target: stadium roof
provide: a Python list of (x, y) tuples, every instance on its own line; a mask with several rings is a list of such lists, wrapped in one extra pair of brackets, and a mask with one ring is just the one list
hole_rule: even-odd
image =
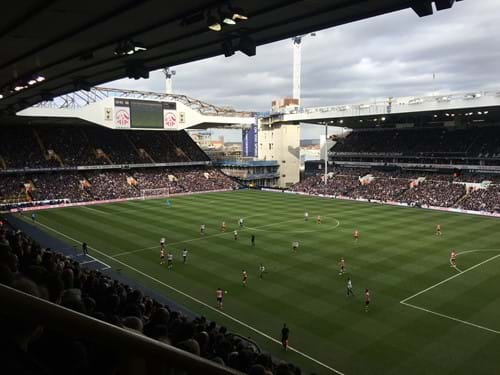
[(388, 98), (370, 103), (301, 108), (272, 113), (263, 119), (264, 122), (305, 123), (337, 126), (351, 128), (374, 128), (407, 125), (412, 124), (416, 126), (420, 125), (452, 123), (459, 124), (479, 124), (484, 123), (496, 125), (500, 124), (500, 90), (496, 90), (433, 95), (417, 97), (397, 98)]
[[(114, 0), (100, 1), (24, 0), (7, 2), (4, 6), (0, 23), (0, 41), (2, 48), (0, 65), (0, 111), (14, 112), (49, 98), (125, 77), (137, 78), (146, 76), (148, 71), (223, 54), (231, 55), (237, 49), (251, 56), (258, 45), (411, 7), (420, 16), (432, 14), (434, 1), (437, 10), (451, 7), (455, 0), (270, 0), (263, 1), (247, 0), (168, 0)], [(247, 21), (237, 17), (235, 25), (227, 25), (221, 21), (221, 17), (232, 23), (226, 13), (248, 16)], [(207, 27), (221, 28), (220, 33)]]

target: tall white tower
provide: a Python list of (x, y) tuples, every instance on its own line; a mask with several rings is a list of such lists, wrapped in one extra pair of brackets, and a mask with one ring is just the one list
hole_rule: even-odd
[[(301, 53), (302, 39), (307, 35), (300, 35), (292, 38), (293, 42), (293, 99), (297, 99), (300, 106), (301, 84)], [(317, 34), (314, 33), (308, 34), (313, 37)]]
[(176, 71), (171, 69), (172, 68), (168, 67), (162, 70), (165, 76), (165, 93), (170, 94), (174, 93), (173, 92), (172, 83), (172, 78), (175, 74), (176, 76)]
[(293, 99), (297, 99), (300, 105), (301, 77), (301, 48), (302, 36), (297, 36), (293, 38), (293, 95)]

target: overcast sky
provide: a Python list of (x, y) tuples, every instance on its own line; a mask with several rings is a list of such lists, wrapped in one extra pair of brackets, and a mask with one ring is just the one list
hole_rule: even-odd
[[(315, 37), (308, 37), (303, 40), (302, 51), (302, 106), (317, 106), (368, 102), (378, 98), (425, 95), (434, 92), (447, 93), (486, 89), (500, 89), (500, 0), (466, 0), (455, 4), (452, 9), (437, 12), (432, 16), (420, 18), (411, 10), (402, 11), (317, 32)], [(218, 105), (226, 105), (242, 110), (266, 111), (270, 109), (270, 104), (273, 99), (292, 95), (292, 41), (290, 39), (258, 47), (256, 56), (248, 57), (238, 52), (232, 57), (217, 57), (174, 67), (177, 72), (173, 82), (174, 92), (187, 95)], [(107, 85), (112, 87), (157, 91), (164, 91), (164, 77), (161, 71), (151, 72), (149, 80), (118, 80)], [(313, 133), (306, 129), (304, 138)]]

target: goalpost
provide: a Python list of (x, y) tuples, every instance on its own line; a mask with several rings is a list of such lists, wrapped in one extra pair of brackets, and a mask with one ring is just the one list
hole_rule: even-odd
[(169, 188), (156, 188), (154, 189), (141, 189), (140, 191), (141, 195), (141, 199), (144, 200), (150, 198), (162, 198), (167, 197), (167, 199), (170, 195), (169, 192)]

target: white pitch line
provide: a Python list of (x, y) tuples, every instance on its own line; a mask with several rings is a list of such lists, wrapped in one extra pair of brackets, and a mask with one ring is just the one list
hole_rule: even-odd
[[(500, 331), (499, 331), (486, 327), (466, 321), (450, 316), (440, 313), (418, 306), (401, 301), (400, 303), (408, 307), (409, 307), (423, 311), (437, 316), (451, 320), (470, 326), (493, 333), (498, 334), (500, 334)], [(457, 276), (460, 275), (459, 273)]]
[(409, 300), (413, 299), (413, 298), (426, 292), (453, 279), (466, 273), (478, 267), (499, 257), (500, 257), (500, 253), (479, 263), (466, 269), (460, 273), (456, 274), (441, 281), (423, 290), (416, 293), (415, 294), (400, 301), (400, 303), (404, 303)]
[(93, 260), (81, 262), (78, 263), (81, 265), (83, 265), (95, 262), (97, 261), (94, 259)]
[[(89, 246), (89, 248), (103, 256), (130, 269), (135, 272), (160, 284), (197, 303), (237, 323), (277, 344), (282, 345), (282, 343), (274, 338), (259, 330), (206, 303), (192, 296), (141, 271), (125, 263), (106, 254), (95, 248)], [(308, 359), (338, 375), (345, 375), (345, 374), (294, 348), (289, 346), (288, 348), (292, 351)], [(81, 241), (75, 239), (51, 227), (40, 222), (38, 224), (76, 243), (81, 243)]]
[(475, 249), (473, 250), (469, 250), (460, 252), (455, 255), (458, 257), (460, 255), (471, 253), (480, 252), (500, 252), (500, 249)]

